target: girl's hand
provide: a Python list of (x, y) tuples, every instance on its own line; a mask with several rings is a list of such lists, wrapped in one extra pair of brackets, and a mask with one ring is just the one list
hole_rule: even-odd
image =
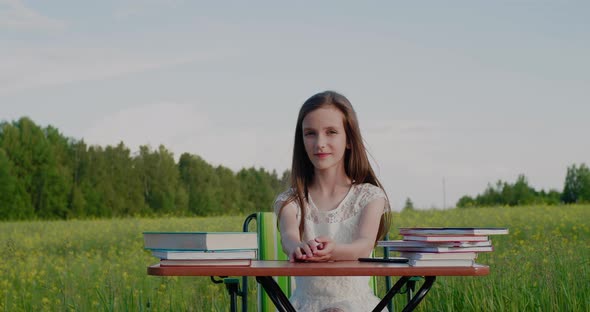
[(326, 236), (321, 236), (314, 239), (316, 246), (316, 250), (313, 254), (313, 257), (305, 259), (306, 261), (321, 262), (330, 261), (332, 257), (332, 253), (335, 248), (336, 244), (332, 239)]
[(310, 241), (302, 242), (296, 246), (293, 252), (289, 255), (289, 259), (291, 262), (296, 261), (309, 261), (314, 258), (315, 253), (317, 253), (319, 244), (316, 240), (308, 240)]

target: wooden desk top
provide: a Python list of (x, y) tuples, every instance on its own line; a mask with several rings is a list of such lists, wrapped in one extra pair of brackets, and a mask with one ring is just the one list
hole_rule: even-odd
[(162, 267), (158, 264), (150, 266), (147, 270), (149, 275), (166, 276), (481, 276), (489, 274), (489, 267), (484, 265), (476, 265), (469, 267), (413, 267), (406, 264), (345, 261), (314, 263), (306, 263), (302, 262), (292, 263), (285, 261), (252, 261), (252, 266), (192, 266)]

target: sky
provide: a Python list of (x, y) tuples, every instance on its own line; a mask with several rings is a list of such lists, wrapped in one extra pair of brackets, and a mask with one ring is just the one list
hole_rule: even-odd
[(94, 145), (115, 145), (122, 141), (135, 153), (140, 145), (165, 146), (177, 158), (184, 152), (199, 155), (214, 166), (221, 165), (236, 170), (253, 167), (282, 172), (290, 167), (294, 129), (299, 108), (310, 95), (326, 90), (335, 90), (347, 96), (355, 108), (373, 165), (396, 211), (410, 198), (417, 208), (452, 208), (462, 195), (475, 196), (497, 180), (513, 183), (521, 173), (536, 190), (562, 189), (567, 168), (574, 164), (590, 164), (590, 49), (590, 2), (582, 1), (302, 1), (283, 3), (275, 1), (177, 1), (173, 0), (69, 1), (60, 0), (44, 1), (0, 0), (0, 121), (14, 121), (26, 115), (41, 126), (53, 125), (64, 135)]

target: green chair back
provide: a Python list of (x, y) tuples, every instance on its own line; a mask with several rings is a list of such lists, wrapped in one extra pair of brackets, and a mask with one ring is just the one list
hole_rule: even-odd
[[(277, 220), (275, 214), (271, 212), (257, 212), (257, 230), (259, 242), (258, 258), (261, 260), (288, 260), (288, 256), (283, 252), (280, 240), (280, 234), (277, 227)], [(272, 301), (260, 285), (258, 285), (258, 303), (259, 311), (264, 312), (274, 312), (276, 309)], [(278, 284), (286, 295), (290, 298), (292, 289), (292, 284), (291, 277), (285, 276), (277, 276), (279, 277), (274, 277)]]

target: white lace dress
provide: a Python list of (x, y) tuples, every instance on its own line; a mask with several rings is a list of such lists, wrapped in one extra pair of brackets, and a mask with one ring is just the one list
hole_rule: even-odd
[[(335, 277), (313, 276), (307, 277), (298, 275), (295, 279), (295, 289), (290, 300), (297, 311), (318, 312), (328, 308), (338, 308), (344, 311), (371, 311), (378, 303), (380, 299), (375, 296), (369, 285), (369, 276), (341, 276)], [(386, 198), (384, 192), (378, 187), (368, 184), (354, 184), (340, 204), (335, 209), (328, 211), (319, 211), (310, 196), (305, 216), (306, 218), (303, 239), (308, 240), (323, 235), (331, 237), (336, 243), (348, 243), (352, 242), (357, 232), (362, 210), (372, 201), (378, 198)], [(278, 202), (284, 202), (293, 191), (289, 189), (278, 196), (275, 203), (275, 213), (278, 213)], [(385, 212), (390, 205), (386, 204)], [(300, 209), (297, 217), (300, 218)], [(295, 205), (299, 208), (295, 201)]]

